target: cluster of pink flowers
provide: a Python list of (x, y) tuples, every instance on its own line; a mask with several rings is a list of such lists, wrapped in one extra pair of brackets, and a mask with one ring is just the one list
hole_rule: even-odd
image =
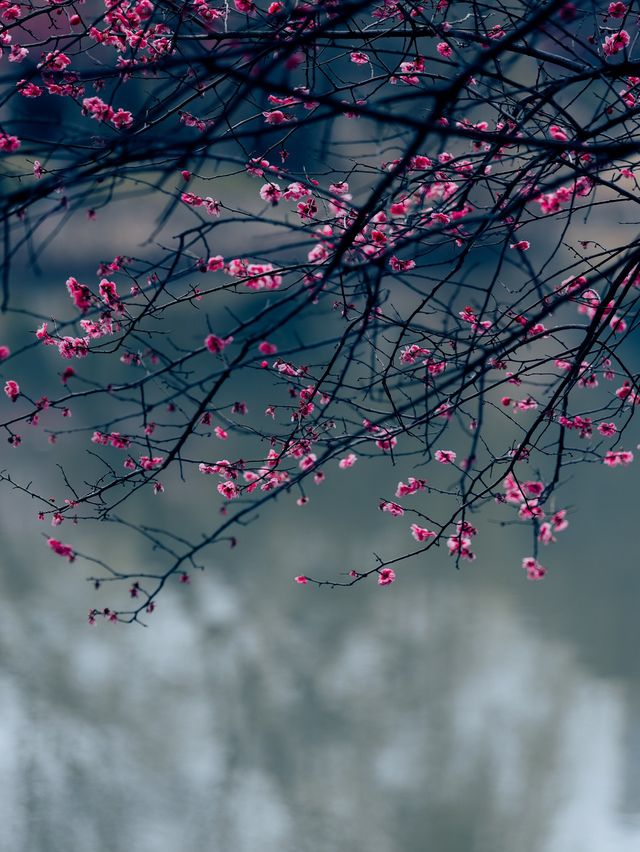
[(148, 471), (153, 470), (159, 467), (163, 462), (164, 458), (159, 456), (157, 457), (151, 457), (144, 455), (139, 457), (139, 464), (141, 468)]
[(130, 127), (133, 123), (133, 117), (131, 112), (120, 108), (116, 110), (97, 96), (84, 98), (82, 102), (83, 113), (100, 122), (105, 122), (110, 121), (116, 128), (121, 129)]
[(95, 430), (93, 433), (91, 440), (94, 443), (104, 446), (110, 445), (119, 449), (125, 449), (131, 446), (131, 440), (118, 432), (114, 431), (108, 434)]
[(282, 276), (276, 272), (272, 264), (268, 263), (249, 263), (248, 261), (237, 258), (230, 260), (225, 270), (227, 274), (234, 278), (246, 279), (244, 283), (247, 288), (254, 290), (274, 290), (279, 288), (282, 283)]
[(466, 521), (459, 521), (456, 526), (456, 533), (448, 537), (447, 542), (447, 546), (451, 555), (471, 561), (475, 560), (476, 556), (471, 550), (472, 543), (472, 539), (477, 533), (477, 529)]
[(11, 153), (17, 151), (21, 145), (20, 139), (16, 136), (0, 132), (0, 151), (6, 153)]
[(615, 33), (606, 37), (602, 45), (603, 53), (607, 56), (612, 56), (625, 49), (630, 42), (630, 34), (625, 30), (623, 29)]
[(634, 459), (634, 455), (632, 451), (619, 450), (617, 451), (607, 451), (603, 461), (604, 464), (610, 467), (619, 466), (625, 466), (631, 464)]
[(215, 217), (219, 217), (221, 211), (220, 202), (210, 197), (211, 196), (202, 197), (191, 192), (185, 192), (181, 194), (181, 201), (191, 207), (204, 207), (208, 214)]
[(532, 580), (538, 580), (543, 579), (546, 573), (546, 569), (533, 557), (525, 557), (522, 561), (522, 568), (526, 571), (527, 579)]
[(60, 541), (54, 538), (48, 538), (48, 546), (58, 555), (67, 559), (71, 562), (75, 561), (75, 553), (72, 547), (68, 544), (64, 544)]

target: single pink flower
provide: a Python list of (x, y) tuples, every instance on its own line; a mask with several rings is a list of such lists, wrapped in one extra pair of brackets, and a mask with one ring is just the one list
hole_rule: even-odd
[(396, 577), (394, 570), (390, 568), (381, 568), (378, 572), (378, 585), (383, 586), (389, 585), (395, 581)]
[(423, 542), (435, 537), (436, 533), (420, 526), (416, 524), (412, 524), (410, 528), (412, 536), (419, 542)]

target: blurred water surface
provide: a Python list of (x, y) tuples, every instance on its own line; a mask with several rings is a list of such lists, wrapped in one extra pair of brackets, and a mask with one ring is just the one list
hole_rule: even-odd
[[(443, 556), (405, 565), (390, 589), (364, 583), (351, 590), (319, 590), (295, 586), (291, 576), (356, 566), (373, 551), (386, 554), (406, 541), (405, 523), (356, 508), (358, 494), (376, 492), (375, 475), (364, 468), (345, 477), (342, 496), (355, 507), (352, 517), (337, 513), (330, 491), (313, 495), (314, 508), (271, 510), (246, 530), (236, 551), (220, 552), (187, 588), (176, 583), (160, 601), (147, 629), (104, 623), (88, 627), (85, 609), (103, 600), (83, 578), (86, 570), (46, 553), (24, 500), (3, 501), (0, 642), (0, 773), (4, 783), (0, 809), (5, 848), (18, 852), (152, 852), (209, 849), (213, 852), (446, 850), (450, 852), (623, 852), (640, 849), (640, 710), (637, 654), (638, 546), (618, 508), (603, 500), (597, 511), (600, 532), (594, 531), (593, 518), (578, 516), (545, 561), (554, 567), (543, 583), (527, 583), (519, 566), (523, 531), (512, 527), (484, 536), (479, 561), (457, 573)], [(113, 530), (106, 524), (94, 529), (98, 550), (113, 548)], [(584, 494), (603, 480), (601, 470), (586, 473), (574, 488)], [(166, 493), (163, 511), (175, 511), (184, 495)]]

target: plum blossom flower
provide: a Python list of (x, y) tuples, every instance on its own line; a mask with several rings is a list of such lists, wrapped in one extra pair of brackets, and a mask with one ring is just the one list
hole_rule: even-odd
[(533, 557), (525, 557), (522, 561), (522, 567), (526, 572), (528, 580), (542, 580), (546, 573), (546, 569)]
[(20, 394), (20, 390), (19, 386), (17, 382), (13, 380), (8, 380), (4, 387), (4, 392), (14, 404), (18, 398)]
[(62, 557), (67, 558), (69, 562), (73, 562), (75, 559), (75, 554), (72, 547), (68, 544), (64, 544), (60, 541), (54, 538), (48, 538), (48, 546), (58, 555)]
[(443, 464), (451, 464), (455, 462), (456, 458), (456, 452), (449, 450), (437, 450), (434, 455), (437, 461)]
[(299, 575), (294, 578), (296, 583), (301, 584), (299, 585), (304, 585), (308, 584), (308, 579), (307, 577), (303, 575)]
[(0, 151), (7, 153), (15, 152), (20, 148), (21, 142), (18, 137), (0, 132)]
[(397, 444), (397, 437), (390, 435), (387, 437), (383, 437), (376, 440), (376, 446), (383, 451), (387, 452), (393, 449)]
[(276, 125), (287, 123), (293, 119), (280, 110), (272, 110), (270, 111), (266, 111), (262, 113), (267, 124)]
[(214, 334), (210, 334), (205, 338), (204, 343), (207, 350), (215, 354), (219, 354), (229, 345), (233, 342), (233, 337), (222, 338)]
[(608, 13), (612, 18), (619, 19), (624, 17), (627, 11), (627, 7), (624, 2), (618, 2), (611, 2), (608, 7)]
[(457, 534), (450, 536), (447, 540), (447, 546), (451, 555), (466, 559), (472, 561), (476, 558), (475, 554), (471, 551), (472, 538), (459, 532)]
[(381, 568), (378, 572), (378, 585), (382, 586), (386, 586), (391, 584), (395, 581), (396, 577), (394, 570), (390, 568)]
[(73, 300), (75, 305), (80, 311), (84, 313), (90, 309), (91, 305), (91, 292), (87, 286), (79, 283), (74, 277), (69, 277), (66, 282), (66, 286), (70, 296)]
[(551, 519), (551, 523), (555, 532), (559, 532), (563, 531), (568, 527), (569, 523), (566, 519), (566, 510), (559, 510), (552, 515)]
[(140, 456), (139, 461), (139, 465), (145, 470), (152, 470), (160, 466), (165, 459), (162, 457), (158, 457)]
[(420, 490), (423, 490), (426, 486), (426, 481), (421, 479), (417, 479), (413, 477), (408, 477), (408, 483), (400, 482), (398, 484), (395, 495), (397, 497), (402, 497), (410, 495)]
[(340, 469), (346, 469), (352, 467), (356, 463), (357, 459), (356, 454), (350, 453), (345, 457), (339, 460), (338, 465)]
[(399, 517), (404, 515), (404, 509), (398, 504), (392, 501), (386, 501), (382, 500), (379, 505), (379, 508), (381, 511), (390, 513), (394, 517)]
[(602, 45), (603, 53), (607, 56), (611, 56), (623, 50), (630, 43), (630, 37), (628, 32), (623, 29), (616, 33), (606, 37)]
[(240, 491), (237, 485), (231, 480), (226, 481), (218, 484), (217, 489), (220, 494), (226, 498), (230, 500), (236, 498), (240, 495)]
[(278, 202), (282, 196), (282, 192), (280, 186), (276, 183), (265, 183), (260, 190), (260, 198), (274, 206), (278, 204)]
[(630, 464), (634, 458), (633, 452), (629, 451), (620, 450), (618, 451), (607, 451), (603, 463), (610, 467), (619, 466), (624, 466)]
[(598, 432), (605, 437), (611, 437), (617, 433), (617, 429), (615, 423), (600, 423), (597, 428)]
[(436, 537), (436, 532), (431, 531), (416, 524), (412, 524), (410, 528), (412, 535), (416, 541), (421, 542), (427, 541), (428, 539)]

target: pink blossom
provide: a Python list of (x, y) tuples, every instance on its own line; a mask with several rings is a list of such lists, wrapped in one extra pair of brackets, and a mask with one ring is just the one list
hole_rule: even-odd
[(634, 459), (633, 452), (620, 450), (621, 451), (607, 451), (604, 459), (603, 460), (604, 464), (611, 467), (630, 464)]
[(522, 567), (526, 571), (528, 580), (540, 580), (545, 576), (546, 570), (534, 557), (527, 557), (522, 560)]
[(223, 429), (219, 426), (214, 427), (214, 432), (217, 438), (224, 440), (228, 439), (228, 433)]
[(447, 546), (451, 555), (466, 559), (472, 561), (476, 558), (475, 554), (471, 551), (472, 538), (468, 536), (459, 533), (451, 536), (447, 539)]
[(436, 533), (427, 529), (416, 524), (412, 524), (410, 528), (412, 536), (419, 542), (423, 542), (427, 540), (436, 536)]
[(544, 545), (557, 541), (553, 535), (553, 528), (551, 522), (545, 522), (540, 525), (538, 536), (538, 538)]
[(456, 452), (449, 450), (437, 450), (434, 455), (437, 461), (443, 464), (451, 464), (455, 462), (456, 458)]
[(77, 308), (84, 313), (91, 307), (91, 293), (87, 285), (79, 284), (75, 278), (69, 277), (66, 282), (67, 289)]
[(261, 354), (269, 356), (275, 354), (277, 351), (277, 346), (274, 344), (267, 341), (263, 341), (259, 344), (258, 349)]
[(83, 111), (85, 115), (89, 115), (94, 119), (100, 122), (104, 122), (110, 120), (114, 117), (115, 112), (111, 106), (106, 103), (99, 97), (94, 96), (92, 97), (83, 99), (82, 104)]
[(370, 58), (365, 52), (355, 51), (350, 54), (350, 59), (352, 63), (359, 64), (367, 64), (370, 62)]
[(549, 133), (554, 140), (559, 141), (568, 141), (568, 135), (563, 129), (556, 125), (551, 125), (549, 129)]
[(568, 528), (569, 523), (566, 519), (566, 510), (560, 510), (552, 515), (551, 519), (551, 523), (555, 532), (559, 532), (563, 531)]
[(209, 258), (206, 264), (206, 271), (210, 272), (219, 270), (224, 268), (224, 260), (221, 255), (217, 255)]
[(450, 45), (445, 42), (440, 42), (436, 45), (436, 49), (439, 54), (445, 58), (451, 57), (453, 51)]
[(266, 111), (261, 114), (264, 116), (266, 124), (277, 125), (282, 124), (292, 120), (290, 116), (288, 116), (280, 110), (273, 110), (271, 111)]
[(605, 37), (605, 40), (602, 45), (603, 53), (607, 56), (613, 55), (623, 50), (630, 43), (630, 37), (628, 32), (624, 29), (612, 35)]
[(4, 345), (0, 345), (0, 361), (7, 359), (10, 355), (10, 350), (8, 346)]
[(390, 435), (387, 437), (376, 440), (376, 446), (380, 449), (386, 452), (392, 450), (397, 444), (397, 438)]
[(611, 437), (617, 433), (617, 429), (615, 423), (600, 423), (597, 428), (598, 432), (605, 437)]
[(7, 153), (16, 152), (20, 147), (21, 143), (18, 137), (0, 132), (0, 151)]
[(521, 251), (527, 251), (530, 247), (530, 242), (526, 240), (522, 240), (517, 242), (509, 245), (511, 249), (515, 249)]
[(115, 283), (106, 279), (102, 279), (99, 284), (99, 293), (104, 302), (111, 308), (120, 308), (120, 301)]
[(128, 128), (133, 124), (133, 117), (131, 112), (118, 107), (117, 111), (111, 117), (111, 122), (117, 129)]
[(379, 508), (381, 511), (390, 513), (394, 517), (399, 517), (404, 515), (404, 509), (398, 504), (394, 502), (390, 501), (386, 501), (382, 500), (379, 505)]
[(309, 453), (299, 460), (299, 466), (302, 471), (306, 471), (312, 469), (318, 459), (314, 453)]
[(204, 343), (207, 350), (212, 353), (217, 354), (221, 353), (225, 348), (233, 342), (233, 337), (221, 338), (214, 334), (210, 334), (205, 338)]
[(609, 4), (608, 11), (609, 14), (612, 18), (619, 19), (624, 17), (627, 11), (627, 7), (624, 2), (618, 2), (612, 2)]
[(165, 459), (162, 457), (158, 457), (140, 456), (139, 461), (139, 466), (145, 470), (151, 470), (156, 468), (160, 466)]
[(394, 570), (390, 568), (382, 568), (378, 570), (378, 585), (383, 586), (390, 585), (395, 581), (396, 577)]
[(66, 359), (71, 359), (75, 357), (80, 358), (86, 357), (89, 353), (89, 340), (87, 337), (81, 338), (74, 338), (66, 335), (57, 342), (59, 354)]
[(301, 585), (305, 585), (309, 582), (307, 577), (303, 575), (299, 575), (294, 578), (296, 583), (300, 584)]
[(21, 9), (17, 4), (13, 4), (5, 7), (2, 13), (2, 19), (9, 23), (13, 22), (18, 19), (21, 15)]
[(340, 469), (346, 469), (351, 467), (357, 462), (357, 457), (354, 453), (350, 453), (345, 457), (339, 460), (338, 465)]
[(71, 546), (53, 538), (48, 538), (48, 546), (58, 555), (67, 558), (69, 562), (73, 562), (75, 559), (75, 554)]
[(268, 202), (274, 206), (276, 205), (282, 196), (282, 192), (279, 185), (276, 183), (267, 183), (262, 186), (260, 190), (260, 196), (264, 201)]
[(20, 390), (19, 386), (17, 382), (13, 380), (8, 380), (4, 387), (4, 392), (13, 403), (15, 403), (20, 394)]
[(410, 495), (425, 488), (426, 484), (426, 480), (417, 479), (413, 477), (409, 477), (407, 485), (403, 482), (399, 482), (397, 487), (395, 497), (402, 497)]
[(240, 491), (237, 485), (231, 480), (226, 481), (218, 484), (217, 489), (220, 494), (226, 498), (230, 500), (236, 498), (240, 495)]

